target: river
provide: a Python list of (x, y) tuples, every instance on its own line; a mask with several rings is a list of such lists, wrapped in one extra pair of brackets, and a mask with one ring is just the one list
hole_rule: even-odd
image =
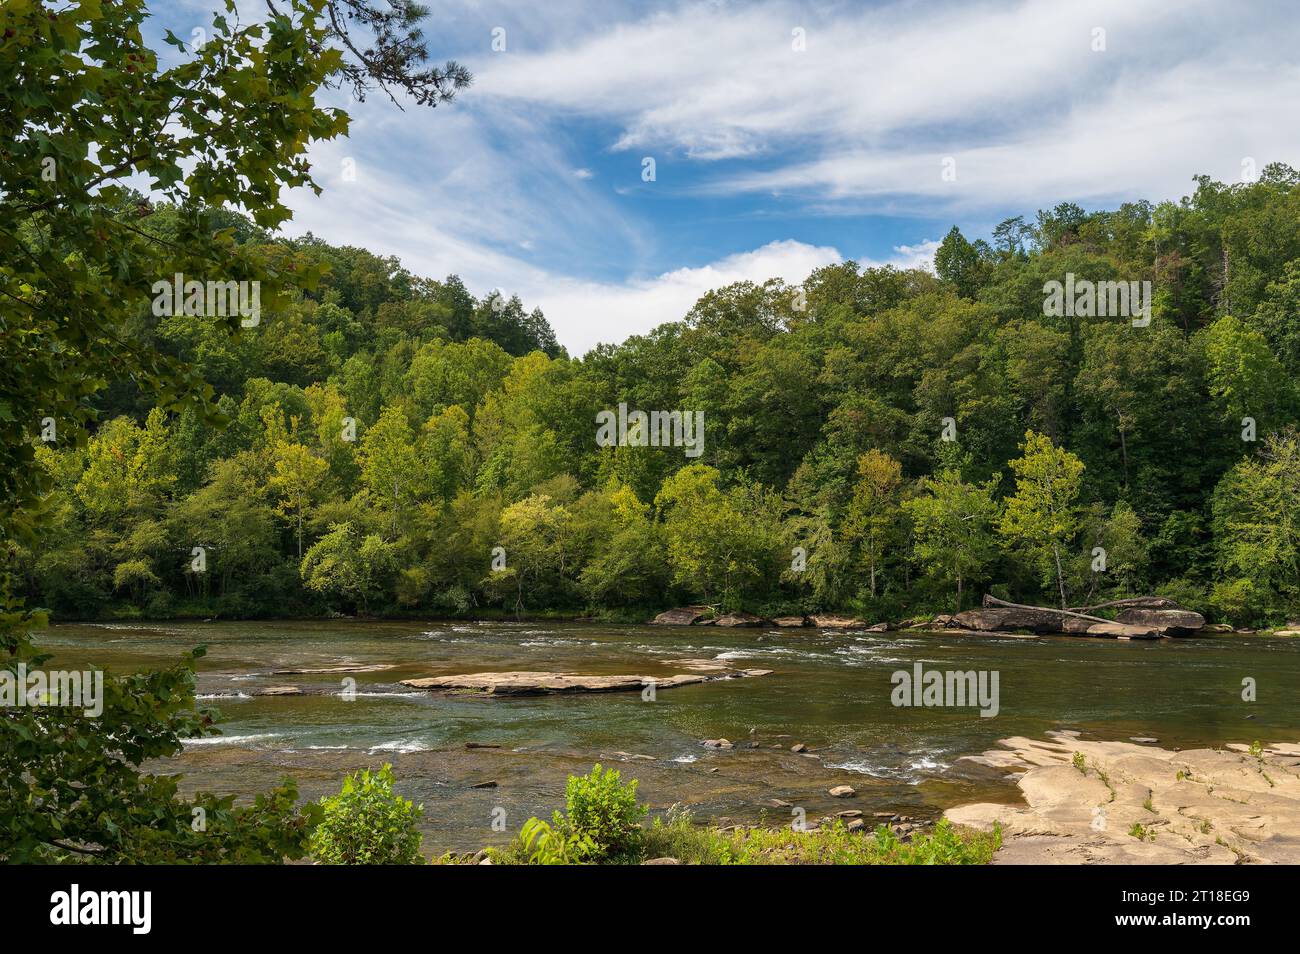
[[(199, 666), (198, 693), (222, 713), (222, 737), (187, 742), (183, 755), (149, 768), (184, 774), (183, 788), (250, 794), (290, 774), (309, 798), (336, 791), (345, 771), (392, 762), (401, 793), (424, 805), (425, 851), (468, 850), (505, 840), (529, 816), (562, 808), (565, 777), (600, 761), (640, 780), (641, 797), (658, 810), (683, 803), (702, 821), (788, 823), (795, 805), (811, 817), (846, 807), (925, 819), (966, 800), (1017, 802), (1018, 791), (1001, 773), (969, 760), (1005, 737), (1071, 727), (1097, 739), (1157, 738), (1167, 748), (1261, 741), (1300, 741), (1300, 639), (1236, 636), (1129, 642), (1072, 637), (1016, 638), (913, 632), (875, 634), (572, 623), (358, 621), (60, 624), (41, 634), (40, 643), (56, 655), (50, 667), (102, 666), (116, 673), (168, 664), (197, 643), (209, 646)], [(718, 660), (734, 667), (771, 669), (772, 675), (663, 689), (649, 702), (636, 692), (512, 698), (414, 692), (398, 684), (404, 678), (485, 671), (528, 670), (661, 676), (682, 672), (685, 659)], [(929, 670), (998, 673), (998, 715), (983, 718), (976, 707), (895, 707), (891, 674), (918, 664)], [(275, 670), (321, 669), (340, 666), (385, 666), (368, 672), (276, 675)], [(256, 689), (290, 685), (305, 688), (305, 696), (257, 697)], [(851, 804), (830, 798), (826, 790), (844, 783), (858, 790)], [(1242, 701), (1243, 679), (1256, 680), (1257, 701)], [(705, 747), (701, 741), (723, 737), (736, 743), (730, 750)], [(499, 747), (468, 749), (470, 741)]]

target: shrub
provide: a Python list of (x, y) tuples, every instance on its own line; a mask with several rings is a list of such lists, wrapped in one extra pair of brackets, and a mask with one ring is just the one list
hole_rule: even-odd
[(619, 771), (612, 769), (603, 771), (597, 763), (587, 776), (570, 776), (566, 788), (566, 826), (570, 834), (592, 842), (596, 858), (623, 855), (637, 847), (641, 832), (639, 823), (649, 809), (636, 803), (637, 783), (636, 779), (623, 784)]
[(385, 764), (379, 772), (373, 774), (367, 769), (347, 777), (339, 794), (322, 798), (323, 819), (311, 836), (311, 853), (318, 863), (360, 865), (419, 864), (421, 836), (416, 825), (424, 809), (395, 794), (392, 789), (394, 778), (390, 764)]

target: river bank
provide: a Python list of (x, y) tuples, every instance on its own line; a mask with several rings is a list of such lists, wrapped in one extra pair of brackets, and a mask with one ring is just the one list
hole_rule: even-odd
[(1000, 825), (1002, 846), (992, 859), (997, 864), (1300, 864), (1300, 743), (1232, 744), (1224, 748), (1182, 750), (1161, 748), (1149, 742), (1088, 740), (1069, 731), (1052, 733), (1047, 741), (1020, 737), (1001, 740), (999, 747), (970, 760), (1014, 773), (1025, 805), (969, 804), (947, 810), (945, 817), (956, 824), (986, 831)]

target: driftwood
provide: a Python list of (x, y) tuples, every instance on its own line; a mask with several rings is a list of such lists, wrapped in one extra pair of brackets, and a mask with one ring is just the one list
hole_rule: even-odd
[(1055, 614), (1082, 619), (1094, 623), (1110, 624), (1114, 621), (1073, 610), (1020, 604), (1002, 600), (987, 594), (983, 597), (983, 605), (991, 607), (997, 607)]
[[(1201, 630), (1205, 624), (1204, 617), (1162, 597), (1137, 597), (1073, 609), (1062, 609), (1014, 603), (986, 595), (983, 601), (984, 610), (969, 610), (954, 617), (955, 625), (981, 630), (1004, 628), (1025, 628), (1047, 633), (1056, 627), (1065, 632), (1089, 635), (1143, 638), (1158, 636), (1190, 635)], [(1118, 619), (1114, 621), (1094, 615), (1089, 611), (1118, 607)]]
[(1167, 598), (1154, 596), (1141, 596), (1110, 601), (1089, 606), (1071, 608), (1073, 612), (1086, 613), (1098, 610), (1111, 608), (1166, 609), (1182, 609), (1177, 603)]

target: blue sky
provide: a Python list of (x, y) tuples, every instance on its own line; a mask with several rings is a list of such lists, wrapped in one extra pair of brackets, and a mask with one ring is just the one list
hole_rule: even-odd
[[(929, 266), (936, 243), (954, 223), (969, 236), (986, 235), (999, 220), (1067, 200), (1097, 208), (1133, 198), (1174, 199), (1189, 192), (1196, 172), (1235, 182), (1272, 160), (1300, 165), (1300, 74), (1297, 17), (1282, 3), (1011, 0), (996, 3), (682, 2), (654, 3), (434, 1), (426, 32), (434, 59), (456, 58), (475, 72), (475, 85), (449, 106), (397, 109), (381, 95), (350, 105), (352, 135), (312, 149), (315, 174), (325, 194), (294, 193), (289, 231), (396, 255), (414, 272), (437, 277), (456, 272), (480, 296), (496, 288), (543, 308), (562, 342), (576, 353), (677, 319), (709, 288), (740, 279), (801, 281), (813, 267), (841, 260)], [(206, 21), (213, 0), (174, 0), (156, 5), (159, 21), (183, 36)], [(656, 181), (642, 181), (643, 158), (655, 159)], [(504, 30), (505, 50), (492, 50), (494, 30)], [(246, 16), (262, 6), (245, 0)]]

